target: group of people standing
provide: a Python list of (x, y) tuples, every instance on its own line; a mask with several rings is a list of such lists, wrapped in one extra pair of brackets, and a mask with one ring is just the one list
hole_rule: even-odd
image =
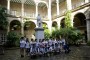
[(57, 39), (51, 38), (47, 40), (43, 39), (39, 39), (39, 41), (36, 40), (38, 39), (33, 40), (32, 38), (30, 42), (29, 43), (29, 39), (24, 37), (21, 37), (20, 42), (20, 49), (21, 57), (24, 57), (25, 55), (25, 51), (28, 56), (37, 55), (41, 55), (48, 54), (49, 52), (49, 54), (57, 52), (60, 53), (63, 49), (65, 52), (66, 53), (70, 51), (69, 47), (66, 43), (64, 38), (60, 39)]

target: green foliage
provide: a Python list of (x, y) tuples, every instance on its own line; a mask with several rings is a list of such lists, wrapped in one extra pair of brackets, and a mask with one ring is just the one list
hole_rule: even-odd
[(8, 10), (4, 7), (0, 6), (0, 29), (2, 30), (6, 30), (7, 28), (8, 22), (6, 16), (7, 15), (6, 10)]
[(57, 30), (53, 30), (52, 33), (52, 37), (55, 38), (59, 38), (61, 34), (59, 29), (55, 29)]
[(46, 26), (48, 25), (43, 23), (43, 28), (45, 29), (49, 28)]
[(75, 29), (74, 28), (68, 36), (68, 39), (69, 43), (73, 44), (71, 43), (75, 44), (78, 44), (80, 42), (78, 41), (82, 39), (82, 35), (80, 31)]
[(66, 10), (65, 17), (65, 27), (67, 28), (72, 27), (71, 22), (71, 11), (69, 9), (67, 12)]
[(19, 41), (20, 38), (20, 35), (14, 32), (9, 32), (7, 36), (7, 40), (6, 45), (8, 47), (18, 46), (19, 44), (20, 39)]
[(58, 29), (52, 32), (52, 37), (56, 38), (60, 38), (60, 36), (64, 37), (68, 43), (73, 44), (71, 43), (76, 44), (78, 40), (82, 39), (82, 35), (80, 31), (74, 28), (60, 28), (62, 29)]
[(44, 33), (45, 40), (49, 39), (51, 34), (50, 33), (50, 32), (47, 28), (46, 30), (45, 28)]

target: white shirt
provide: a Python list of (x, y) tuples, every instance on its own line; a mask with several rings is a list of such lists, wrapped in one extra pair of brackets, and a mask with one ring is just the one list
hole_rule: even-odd
[(30, 48), (30, 43), (28, 42), (26, 42), (26, 46), (24, 47), (29, 48)]
[(20, 47), (23, 48), (25, 47), (26, 41), (25, 40), (21, 40), (20, 43)]
[(63, 44), (64, 46), (66, 42), (65, 41), (65, 39), (62, 39), (62, 43), (65, 43)]

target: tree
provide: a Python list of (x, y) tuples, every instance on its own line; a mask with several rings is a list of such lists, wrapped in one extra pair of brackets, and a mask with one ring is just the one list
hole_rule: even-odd
[(0, 29), (2, 30), (6, 30), (7, 28), (8, 23), (6, 15), (7, 15), (6, 11), (8, 10), (4, 7), (0, 6)]
[(9, 32), (7, 36), (7, 40), (5, 44), (6, 48), (7, 47), (19, 46), (20, 44), (19, 43), (21, 35), (22, 34), (19, 34), (15, 32)]

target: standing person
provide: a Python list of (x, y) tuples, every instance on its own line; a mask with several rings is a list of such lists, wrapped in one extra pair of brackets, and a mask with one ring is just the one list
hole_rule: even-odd
[(30, 43), (28, 38), (26, 38), (26, 44), (25, 49), (26, 47), (26, 53), (29, 57), (30, 47)]
[(65, 38), (63, 38), (62, 41), (63, 48), (65, 51), (65, 53), (68, 53), (72, 50), (70, 50), (68, 45), (66, 41), (65, 42)]
[(62, 45), (64, 46), (66, 43), (65, 38), (62, 38)]
[(24, 37), (21, 37), (20, 40), (20, 51), (21, 57), (24, 57), (25, 53), (25, 49), (26, 41), (25, 42)]

